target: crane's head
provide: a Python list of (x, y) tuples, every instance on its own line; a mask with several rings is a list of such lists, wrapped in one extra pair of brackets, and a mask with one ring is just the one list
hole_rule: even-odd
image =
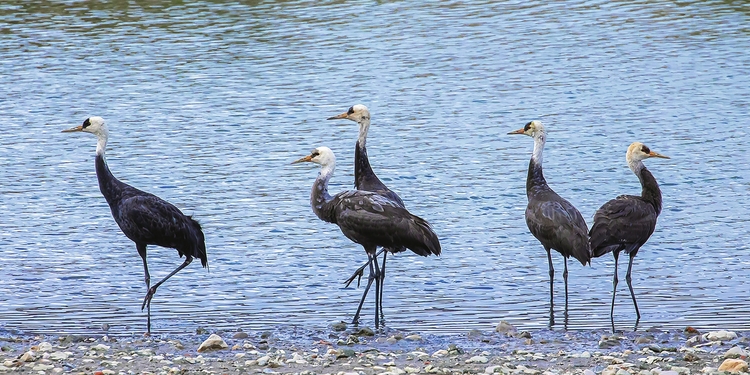
[(334, 165), (336, 160), (335, 156), (333, 152), (329, 147), (322, 146), (313, 150), (309, 155), (292, 162), (292, 164), (300, 163), (305, 162), (310, 162), (318, 164), (322, 166), (329, 166)]
[(535, 137), (539, 135), (546, 134), (545, 129), (541, 121), (537, 120), (529, 121), (523, 128), (508, 133), (509, 135), (516, 134), (522, 134), (530, 136)]
[(100, 117), (94, 116), (95, 117), (90, 117), (85, 120), (82, 125), (67, 129), (61, 132), (86, 132), (98, 135), (104, 131), (104, 119)]
[(349, 108), (348, 111), (332, 117), (328, 118), (328, 120), (339, 119), (347, 119), (355, 122), (360, 123), (365, 120), (370, 120), (370, 115), (369, 111), (367, 107), (361, 104), (357, 104)]
[(628, 148), (626, 156), (626, 161), (630, 164), (631, 161), (640, 161), (649, 158), (653, 157), (669, 159), (669, 157), (658, 153), (653, 151), (648, 147), (642, 143), (638, 142), (633, 142)]

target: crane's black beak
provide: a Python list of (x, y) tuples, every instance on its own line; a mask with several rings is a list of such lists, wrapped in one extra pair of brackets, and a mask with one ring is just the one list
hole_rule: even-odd
[(74, 127), (69, 129), (63, 130), (61, 131), (64, 132), (79, 132), (83, 130), (83, 126), (81, 125)]
[(331, 117), (330, 117), (326, 120), (343, 119), (348, 119), (348, 112), (345, 112), (338, 115)]
[(670, 159), (670, 157), (658, 153), (653, 151), (652, 150), (649, 154), (649, 157), (654, 157), (661, 158)]
[(305, 162), (311, 162), (312, 160), (312, 155), (308, 155), (293, 162), (290, 164), (295, 164)]
[(523, 128), (507, 133), (508, 135), (519, 134), (525, 134), (525, 129)]

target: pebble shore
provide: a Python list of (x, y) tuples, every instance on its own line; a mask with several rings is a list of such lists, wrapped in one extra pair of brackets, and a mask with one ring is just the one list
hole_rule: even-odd
[(290, 327), (260, 332), (208, 332), (199, 328), (195, 334), (145, 337), (141, 336), (75, 335), (46, 336), (0, 333), (0, 374), (86, 374), (103, 375), (126, 374), (244, 374), (248, 373), (312, 375), (319, 374), (354, 375), (377, 374), (472, 374), (537, 375), (566, 374), (637, 375), (749, 374), (747, 361), (750, 333), (724, 331), (701, 332), (689, 327), (681, 331), (652, 328), (642, 332), (611, 333), (604, 331), (520, 331), (502, 321), (493, 332), (472, 330), (460, 335), (431, 335), (389, 330), (376, 334), (370, 329), (336, 323), (324, 330), (312, 331)]

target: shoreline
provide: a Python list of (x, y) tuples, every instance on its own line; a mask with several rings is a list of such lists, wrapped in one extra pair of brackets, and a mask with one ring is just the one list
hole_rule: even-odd
[[(750, 332), (711, 331), (702, 333), (689, 327), (681, 331), (652, 328), (641, 332), (611, 333), (605, 330), (583, 331), (518, 331), (508, 324), (498, 324), (498, 332), (472, 330), (463, 334), (439, 335), (385, 329), (383, 333), (374, 334), (368, 327), (349, 327), (337, 322), (323, 331), (283, 327), (267, 331), (210, 333), (200, 329), (194, 334), (141, 336), (137, 335), (15, 335), (9, 332), (0, 333), (0, 373), (89, 374), (103, 375), (126, 374), (180, 374), (184, 373), (227, 374), (261, 373), (270, 374), (337, 374), (354, 375), (377, 374), (510, 374), (539, 375), (543, 374), (664, 375), (720, 374), (719, 368), (730, 362), (742, 373), (748, 373), (747, 360), (750, 344)], [(223, 348), (198, 352), (198, 348), (209, 338), (218, 338), (216, 345)]]

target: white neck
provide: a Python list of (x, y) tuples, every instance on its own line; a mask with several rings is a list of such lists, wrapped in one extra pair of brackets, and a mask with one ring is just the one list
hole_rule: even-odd
[(359, 127), (358, 143), (360, 144), (360, 147), (365, 147), (366, 145), (366, 140), (370, 125), (370, 120), (368, 116), (367, 118), (363, 118), (359, 123), (358, 121)]
[(543, 151), (546, 141), (546, 132), (537, 132), (534, 136), (534, 147), (532, 155), (532, 160), (538, 165), (542, 165), (543, 159)]
[(640, 174), (641, 170), (645, 167), (642, 161), (642, 160), (631, 158), (627, 158), (626, 156), (626, 160), (630, 169), (640, 178)]
[(98, 139), (96, 153), (98, 155), (104, 155), (108, 138), (108, 129), (103, 125), (102, 125), (99, 131), (95, 133)]

